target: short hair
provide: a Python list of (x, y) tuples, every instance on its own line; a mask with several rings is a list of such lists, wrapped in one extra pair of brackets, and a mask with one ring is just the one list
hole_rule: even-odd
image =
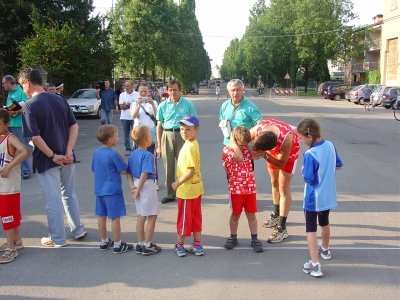
[(96, 135), (97, 138), (102, 144), (106, 144), (109, 138), (110, 138), (113, 136), (114, 132), (118, 131), (118, 129), (115, 125), (109, 124), (105, 124), (107, 125), (101, 125), (98, 129)]
[(138, 85), (138, 89), (140, 86), (148, 87), (150, 90), (149, 84), (146, 82), (142, 82)]
[(139, 145), (143, 143), (144, 139), (146, 138), (146, 134), (150, 131), (150, 128), (148, 126), (144, 125), (139, 125), (133, 129), (131, 133), (131, 137), (134, 142)]
[(9, 113), (6, 109), (2, 108), (0, 108), (0, 120), (2, 120), (5, 124), (9, 122), (10, 122), (10, 117)]
[(243, 126), (237, 126), (233, 129), (232, 133), (233, 137), (236, 141), (239, 141), (249, 143), (251, 140), (251, 135), (250, 131), (247, 127)]
[(260, 133), (254, 141), (254, 147), (259, 150), (265, 150), (263, 151), (274, 149), (276, 146), (277, 142), (277, 138), (276, 134), (270, 131), (264, 131)]
[(3, 80), (4, 78), (5, 82), (8, 82), (14, 85), (15, 83), (16, 85), (16, 80), (13, 76), (9, 75), (5, 75), (4, 77), (3, 75)]
[(296, 131), (303, 136), (311, 136), (313, 141), (314, 142), (317, 138), (321, 138), (321, 131), (319, 123), (314, 119), (312, 118), (304, 118), (298, 125)]
[(55, 84), (49, 83), (48, 84), (47, 88), (51, 87), (55, 87)]
[(124, 85), (129, 82), (129, 84), (130, 82), (133, 88), (134, 84), (132, 80), (125, 80), (123, 84)]
[(33, 85), (37, 85), (42, 86), (43, 82), (42, 76), (38, 70), (31, 68), (24, 68), (19, 74), (18, 79), (19, 77), (19, 82), (24, 82), (22, 81), (29, 80)]
[(244, 83), (239, 79), (233, 79), (229, 81), (227, 85), (227, 88), (229, 91), (230, 87), (237, 85), (241, 85), (244, 89)]
[(167, 85), (167, 89), (168, 89), (173, 85), (177, 84), (178, 86), (178, 88), (181, 92), (181, 85), (179, 81), (175, 80), (170, 80)]
[(103, 81), (109, 81), (109, 79), (103, 79)]

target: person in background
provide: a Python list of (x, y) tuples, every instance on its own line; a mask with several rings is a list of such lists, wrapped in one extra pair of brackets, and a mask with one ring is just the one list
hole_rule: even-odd
[(118, 113), (118, 97), (113, 88), (110, 87), (110, 83), (108, 79), (104, 79), (104, 89), (99, 89), (101, 88), (96, 89), (96, 98), (101, 101), (101, 124), (103, 125), (108, 124), (112, 124), (113, 116), (113, 111), (115, 107), (115, 112)]
[[(3, 87), (8, 93), (6, 102), (6, 106), (9, 106), (13, 104), (13, 102), (17, 102), (22, 108), (17, 111), (9, 111), (10, 117), (11, 117), (9, 126), (8, 131), (12, 133), (28, 148), (28, 142), (26, 137), (24, 137), (23, 130), (22, 117), (21, 113), (26, 102), (28, 98), (21, 87), (16, 81), (14, 77), (10, 75), (5, 75), (2, 79), (2, 83)], [(30, 179), (32, 172), (31, 168), (30, 157), (28, 157), (20, 164), (22, 179)]]
[(365, 112), (368, 108), (368, 111), (370, 111), (370, 107), (369, 109), (370, 103), (370, 99), (372, 92), (371, 88), (366, 84), (362, 91), (363, 91), (364, 110)]
[(124, 82), (125, 91), (120, 94), (119, 99), (119, 103), (121, 111), (120, 116), (121, 123), (123, 131), (124, 137), (125, 155), (128, 156), (132, 153), (132, 145), (130, 139), (130, 134), (134, 124), (134, 117), (133, 119), (130, 112), (131, 110), (131, 106), (136, 107), (136, 102), (138, 98), (139, 94), (138, 92), (134, 91), (133, 86), (133, 81), (129, 80)]
[(48, 85), (47, 92), (54, 94), (56, 94), (56, 89), (54, 84), (49, 83)]

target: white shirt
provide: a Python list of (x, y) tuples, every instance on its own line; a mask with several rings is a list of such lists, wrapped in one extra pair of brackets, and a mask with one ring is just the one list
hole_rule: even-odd
[(137, 100), (139, 96), (139, 93), (133, 90), (132, 94), (129, 94), (126, 92), (121, 93), (119, 99), (119, 104), (127, 103), (131, 104), (130, 107), (130, 108), (124, 110), (121, 109), (120, 119), (129, 120), (133, 120), (130, 113), (130, 109), (132, 109), (132, 106), (136, 107), (137, 106), (132, 104), (137, 104)]
[[(140, 122), (140, 124), (148, 126), (152, 130), (155, 126), (154, 122), (151, 119), (143, 110), (144, 109), (140, 108), (139, 111), (137, 118), (141, 121)], [(153, 106), (149, 103), (141, 103), (142, 107), (151, 115), (157, 116), (156, 115), (156, 111), (153, 111)], [(137, 104), (136, 102), (136, 105), (131, 105), (131, 111), (135, 109)], [(153, 101), (154, 103), (155, 108), (157, 109), (158, 106), (157, 101)], [(135, 123), (139, 123), (139, 122), (135, 122)]]

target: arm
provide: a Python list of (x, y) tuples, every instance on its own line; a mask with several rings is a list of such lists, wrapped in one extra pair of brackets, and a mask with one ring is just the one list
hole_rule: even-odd
[(148, 173), (141, 173), (141, 174), (137, 188), (132, 191), (132, 194), (131, 199), (136, 199), (138, 197), (143, 186), (148, 177)]
[(176, 181), (172, 183), (172, 187), (174, 191), (176, 191), (178, 187), (182, 184), (187, 181), (195, 175), (195, 171), (193, 167), (189, 167), (185, 174), (180, 178), (179, 177)]
[[(114, 101), (115, 109), (116, 114), (118, 111), (118, 98), (116, 97)], [(115, 97), (116, 95), (114, 91)]]
[(43, 140), (41, 136), (32, 136), (31, 138), (36, 147), (45, 154), (45, 155), (50, 158), (54, 153), (54, 158), (51, 160), (55, 163), (65, 168), (65, 164), (69, 164), (71, 162), (69, 158), (68, 158), (64, 155), (59, 154), (55, 154), (47, 145), (45, 141)]
[(68, 139), (65, 156), (71, 160), (71, 163), (73, 160), (73, 155), (72, 151), (75, 145), (78, 136), (79, 128), (79, 127), (77, 123), (76, 123), (70, 127), (69, 128)]
[(129, 185), (131, 190), (130, 189), (131, 195), (131, 199), (133, 200), (136, 198), (132, 198), (134, 192), (136, 188), (134, 185), (133, 181), (133, 177), (131, 173), (130, 175), (129, 173), (127, 174), (126, 175), (128, 182)]
[(96, 89), (96, 96), (97, 100), (100, 100), (101, 99), (100, 94), (100, 89)]
[(125, 96), (124, 98), (125, 93), (121, 93), (119, 98), (119, 102), (120, 108), (121, 110), (125, 110), (130, 109), (130, 107), (131, 103), (125, 102)]
[(8, 138), (8, 142), (10, 146), (10, 152), (14, 152), (16, 148), (19, 152), (10, 163), (5, 166), (3, 170), (0, 171), (1, 177), (6, 178), (8, 178), (8, 174), (12, 168), (18, 165), (24, 161), (30, 154), (29, 150), (28, 150), (16, 136), (12, 135)]
[(243, 155), (236, 141), (233, 137), (232, 132), (231, 134), (230, 141), (230, 145), (233, 149), (234, 150), (233, 161), (238, 162), (242, 162), (244, 159)]
[(156, 150), (157, 158), (161, 157), (162, 154), (161, 149), (161, 139), (163, 132), (162, 121), (158, 121), (157, 124), (156, 134), (157, 142), (157, 148)]

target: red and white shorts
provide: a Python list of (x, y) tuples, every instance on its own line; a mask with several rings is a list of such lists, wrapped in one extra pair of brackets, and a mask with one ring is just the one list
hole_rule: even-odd
[[(288, 160), (284, 166), (281, 170), (285, 172), (290, 174), (294, 174), (295, 172), (296, 167), (297, 163), (297, 159), (295, 160)], [(266, 162), (266, 164), (267, 168), (272, 169), (279, 169), (268, 162)]]
[(201, 198), (201, 194), (199, 197), (192, 199), (183, 199), (179, 198), (177, 199), (178, 203), (177, 228), (177, 234), (179, 235), (188, 237), (194, 232), (202, 232), (202, 221)]
[(20, 201), (20, 192), (15, 194), (6, 194), (0, 195), (0, 216), (3, 227), (4, 230), (8, 230), (13, 229), (19, 226), (21, 222), (22, 216), (21, 218)]

